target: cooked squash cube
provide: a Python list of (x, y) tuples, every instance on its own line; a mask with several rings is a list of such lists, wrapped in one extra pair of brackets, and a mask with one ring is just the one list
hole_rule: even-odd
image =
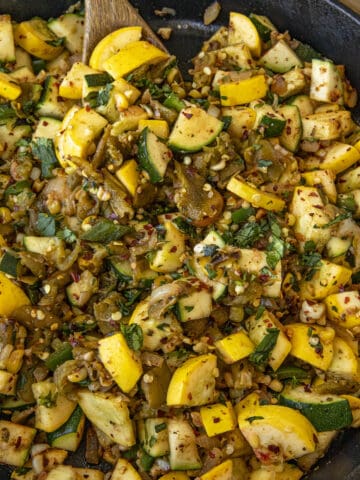
[(333, 356), (332, 361), (327, 371), (334, 374), (339, 376), (339, 377), (355, 381), (360, 381), (359, 372), (359, 361), (357, 356), (351, 347), (346, 341), (339, 337), (335, 337), (333, 344)]
[(290, 340), (291, 344), (291, 349), (290, 354), (299, 359), (315, 367), (326, 371), (329, 367), (333, 358), (333, 343), (335, 335), (335, 331), (330, 327), (324, 327), (316, 325), (308, 325), (300, 323), (296, 323), (285, 326), (287, 336)]
[(135, 196), (136, 190), (138, 186), (139, 178), (139, 169), (136, 160), (132, 159), (125, 162), (116, 172), (116, 176), (121, 182), (132, 196)]
[(345, 267), (325, 260), (321, 260), (321, 264), (314, 274), (310, 281), (303, 279), (300, 284), (300, 295), (301, 299), (312, 300), (322, 300), (329, 295), (338, 292), (340, 288), (346, 285), (350, 281), (352, 273), (351, 269)]
[(168, 54), (146, 41), (139, 40), (129, 43), (122, 48), (114, 55), (109, 58), (103, 63), (103, 67), (113, 78), (118, 79), (130, 73), (137, 68), (143, 65), (155, 64), (168, 58)]
[(210, 437), (236, 429), (237, 424), (234, 410), (230, 402), (226, 402), (226, 405), (220, 404), (216, 404), (205, 406), (200, 409), (200, 413), (201, 419), (207, 435)]
[(337, 174), (347, 169), (355, 163), (360, 159), (360, 151), (354, 147), (344, 143), (336, 142), (328, 148), (325, 156), (323, 160), (320, 165), (320, 168), (326, 170), (330, 170)]
[(116, 464), (111, 476), (111, 480), (141, 480), (142, 478), (140, 475), (130, 462), (125, 459), (121, 458), (119, 458)]
[(238, 417), (239, 426), (241, 431), (252, 447), (255, 454), (262, 463), (274, 463), (274, 446), (278, 446), (278, 461), (288, 460), (300, 457), (315, 450), (316, 431), (307, 418), (297, 411), (291, 408), (275, 405), (263, 405), (242, 410)]
[(126, 393), (130, 392), (134, 387), (142, 374), (142, 366), (141, 361), (136, 352), (129, 347), (123, 334), (119, 332), (111, 336), (105, 337), (99, 341), (99, 356), (105, 367), (121, 389)]
[(230, 106), (246, 104), (252, 101), (260, 99), (264, 97), (269, 89), (264, 75), (256, 75), (256, 76), (235, 82), (221, 84), (219, 88), (220, 92), (220, 97), (222, 106)]
[(75, 62), (62, 81), (59, 87), (59, 92), (60, 96), (70, 99), (80, 99), (82, 98), (85, 75), (89, 75), (99, 73), (98, 71), (93, 69), (81, 62)]
[(292, 348), (291, 344), (286, 336), (282, 325), (271, 312), (265, 310), (260, 318), (256, 318), (256, 314), (250, 317), (246, 320), (246, 325), (249, 333), (249, 337), (257, 346), (261, 344), (265, 337), (270, 334), (269, 329), (277, 329), (279, 332), (275, 345), (269, 354), (268, 359), (268, 363), (275, 372), (286, 358)]
[(225, 363), (230, 364), (234, 363), (246, 357), (252, 353), (255, 348), (255, 346), (248, 336), (244, 331), (241, 331), (227, 336), (215, 342), (215, 346), (222, 359)]
[(156, 252), (150, 262), (150, 268), (157, 272), (169, 273), (175, 271), (183, 265), (183, 254), (185, 250), (185, 236), (175, 225), (171, 220), (164, 220), (165, 236), (164, 242)]
[(199, 477), (200, 480), (232, 480), (233, 476), (233, 459), (228, 459), (223, 462), (217, 465), (206, 472)]
[(169, 126), (167, 122), (168, 121), (163, 120), (145, 119), (141, 119), (139, 122), (139, 130), (142, 130), (147, 127), (157, 136), (161, 138), (168, 138), (169, 134)]
[(2, 272), (0, 272), (0, 315), (9, 316), (16, 309), (21, 307), (25, 305), (29, 305), (30, 301), (22, 289), (12, 281)]
[(2, 97), (9, 100), (14, 100), (19, 97), (22, 91), (20, 86), (16, 83), (15, 79), (13, 78), (9, 75), (5, 73), (0, 72), (0, 97)]
[(285, 202), (279, 197), (271, 193), (265, 192), (251, 185), (237, 176), (233, 176), (230, 180), (227, 186), (227, 189), (234, 194), (245, 200), (250, 203), (259, 208), (263, 208), (270, 211), (279, 211), (283, 210), (285, 206)]
[(211, 354), (205, 354), (190, 359), (186, 361), (179, 367), (175, 371), (172, 377), (168, 388), (167, 397), (167, 406), (199, 406), (213, 402), (215, 390), (215, 380), (217, 373), (217, 359), (215, 355)]
[(294, 189), (293, 197), (290, 206), (290, 213), (295, 216), (296, 220), (294, 227), (295, 234), (302, 247), (308, 240), (314, 242), (319, 250), (323, 248), (331, 236), (331, 232), (329, 228), (321, 228), (325, 225), (330, 222), (330, 218), (327, 214), (324, 209), (325, 206), (317, 188), (313, 187), (299, 186)]
[(241, 139), (247, 132), (253, 128), (256, 118), (256, 114), (255, 110), (251, 108), (238, 106), (239, 107), (226, 107), (222, 108), (222, 115), (225, 117), (231, 117), (231, 122), (228, 131), (230, 134)]
[(332, 321), (348, 329), (355, 327), (360, 325), (360, 295), (358, 291), (349, 291), (345, 292), (341, 292), (330, 295), (324, 299), (326, 305), (328, 318)]
[(304, 180), (308, 186), (320, 186), (328, 198), (331, 203), (336, 203), (337, 197), (337, 193), (335, 183), (336, 174), (332, 170), (326, 169), (322, 170), (314, 170), (306, 172), (301, 175)]

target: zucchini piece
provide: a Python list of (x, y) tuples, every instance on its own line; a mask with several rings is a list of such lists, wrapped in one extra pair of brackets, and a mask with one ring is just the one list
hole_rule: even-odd
[(66, 48), (70, 51), (71, 54), (81, 54), (82, 50), (84, 34), (84, 17), (78, 14), (71, 13), (67, 13), (63, 15), (50, 21), (48, 24), (49, 29), (56, 34), (59, 38), (63, 38), (65, 39), (64, 43)]
[[(15, 69), (19, 68), (23, 66), (27, 66), (32, 72), (33, 70), (33, 65), (31, 57), (26, 51), (19, 47), (15, 47), (15, 62), (14, 67)], [(36, 72), (35, 70), (35, 74), (39, 73), (38, 71)], [(38, 59), (42, 62), (45, 62), (40, 59)]]
[(346, 379), (351, 381), (358, 382), (360, 377), (359, 374), (359, 370), (358, 359), (357, 354), (355, 354), (350, 344), (343, 339), (339, 337), (335, 337), (333, 344), (333, 356), (332, 361), (328, 369), (329, 374), (337, 378)]
[(0, 403), (0, 410), (17, 410), (21, 411), (21, 410), (25, 409), (34, 404), (34, 402), (30, 402), (14, 397), (9, 397), (11, 398), (1, 400)]
[[(225, 242), (223, 238), (217, 231), (213, 230), (211, 230), (205, 237), (200, 244), (205, 246), (210, 245), (214, 245), (221, 249), (225, 247)], [(206, 254), (203, 249), (203, 255), (207, 256), (206, 255)]]
[[(279, 76), (284, 83), (285, 87), (281, 92), (280, 98), (283, 100), (284, 99), (297, 94), (301, 92), (305, 89), (306, 85), (306, 79), (302, 69), (298, 68), (294, 68), (289, 71)], [(276, 79), (274, 82), (276, 83)]]
[(13, 253), (14, 252), (10, 253), (9, 251), (5, 251), (5, 252), (2, 257), (0, 263), (0, 271), (15, 278), (17, 278), (21, 270), (20, 258)]
[(1, 434), (0, 439), (0, 463), (3, 463), (17, 467), (22, 467), (25, 463), (28, 457), (31, 445), (36, 433), (36, 429), (4, 420), (0, 420), (0, 430)]
[(301, 60), (305, 62), (312, 62), (313, 59), (321, 59), (324, 57), (323, 56), (309, 45), (298, 41), (298, 45), (294, 50)]
[(59, 88), (59, 82), (54, 76), (48, 75), (44, 83), (44, 86), (42, 94), (38, 103), (36, 107), (36, 115), (39, 117), (51, 117), (59, 119), (63, 119), (65, 113), (69, 110), (73, 103), (68, 100), (64, 100), (60, 97)]
[(304, 65), (300, 59), (287, 43), (283, 40), (279, 40), (276, 44), (265, 53), (259, 60), (259, 64), (265, 67), (274, 72), (279, 73), (283, 73), (287, 72), (295, 67), (301, 67)]
[(98, 287), (98, 279), (88, 270), (86, 270), (81, 273), (79, 280), (72, 283), (66, 288), (67, 297), (71, 305), (78, 307), (84, 306), (90, 299), (93, 294), (97, 291)]
[(311, 241), (315, 243), (318, 250), (321, 251), (331, 237), (331, 229), (322, 227), (328, 224), (331, 219), (324, 209), (324, 203), (318, 190), (316, 187), (299, 186), (294, 189), (293, 198), (290, 207), (290, 212), (295, 218), (294, 233), (299, 236), (301, 248), (303, 248), (306, 241)]
[(0, 158), (3, 160), (7, 160), (11, 158), (14, 154), (17, 148), (17, 143), (23, 138), (30, 138), (32, 131), (30, 125), (19, 125), (11, 127), (10, 125), (0, 125), (0, 145), (5, 145), (8, 147), (0, 153)]
[(63, 425), (69, 418), (75, 409), (76, 407), (76, 403), (70, 400), (64, 395), (59, 393), (54, 383), (47, 381), (32, 383), (32, 389), (37, 405), (35, 415), (35, 427), (48, 433), (53, 432)]
[(211, 143), (219, 134), (223, 127), (223, 122), (210, 115), (202, 109), (196, 106), (189, 106), (182, 110), (179, 114), (175, 124), (170, 134), (168, 145), (176, 151), (195, 152), (200, 150), (205, 146)]
[(223, 117), (231, 117), (231, 122), (227, 130), (232, 136), (237, 137), (241, 139), (248, 134), (248, 133), (253, 127), (255, 122), (256, 116), (254, 109), (238, 106), (239, 107), (233, 106), (235, 107), (224, 107), (222, 110)]
[(138, 425), (139, 440), (140, 440), (146, 453), (153, 457), (160, 457), (169, 454), (169, 444), (168, 433), (167, 418), (163, 418), (148, 418), (144, 420), (139, 420)]
[(172, 157), (172, 153), (160, 138), (159, 138), (147, 127), (142, 130), (139, 138), (138, 147), (138, 156), (141, 167), (148, 173), (151, 183), (155, 183), (162, 182), (167, 168), (167, 166)]
[(340, 429), (351, 425), (352, 421), (352, 415), (350, 406), (347, 400), (335, 395), (325, 394), (320, 394), (306, 390), (302, 385), (294, 388), (286, 388), (280, 395), (279, 400), (279, 404), (298, 410), (312, 423), (316, 430), (320, 432)]
[(274, 114), (264, 114), (261, 119), (259, 123), (258, 128), (259, 132), (262, 133), (263, 137), (266, 138), (272, 137), (276, 137), (281, 135), (284, 129), (286, 122), (281, 116)]
[(104, 473), (98, 470), (89, 468), (77, 468), (67, 465), (58, 465), (47, 473), (46, 480), (104, 480)]
[(165, 236), (164, 241), (156, 251), (150, 260), (149, 264), (151, 269), (157, 272), (166, 273), (170, 273), (179, 269), (182, 265), (184, 261), (182, 257), (185, 250), (185, 236), (175, 225), (171, 220), (165, 220), (164, 222)]
[(334, 140), (340, 137), (349, 135), (354, 130), (354, 124), (351, 117), (351, 112), (346, 110), (339, 110), (339, 111), (315, 113), (302, 118), (303, 130), (303, 138), (307, 139), (326, 140)]
[(3, 14), (5, 15), (0, 15), (0, 62), (5, 64), (9, 62), (11, 63), (16, 60), (15, 48), (12, 23), (10, 15)]
[(169, 458), (170, 462), (170, 466), (172, 470), (195, 470), (201, 468), (202, 465), (195, 440), (195, 435), (191, 426), (187, 421), (180, 419), (168, 419), (169, 444), (170, 452)]
[(277, 32), (277, 28), (274, 25), (269, 19), (268, 17), (262, 15), (258, 15), (253, 13), (250, 13), (249, 17), (255, 26), (261, 38), (264, 42), (268, 42), (270, 40), (272, 31), (273, 32)]
[[(204, 354), (185, 361), (180, 367), (175, 370), (170, 382), (167, 393), (167, 406), (199, 406), (210, 403), (214, 399), (215, 389), (215, 379), (217, 360), (216, 356), (212, 354)], [(170, 426), (169, 428), (169, 436), (170, 434)]]
[(82, 98), (83, 94), (83, 86), (85, 82), (85, 75), (99, 74), (98, 72), (81, 62), (75, 62), (72, 66), (67, 72), (59, 87), (59, 94), (63, 97), (69, 99), (77, 100)]
[(284, 128), (280, 136), (280, 144), (285, 148), (294, 154), (298, 150), (299, 146), (302, 136), (302, 123), (300, 113), (298, 108), (294, 105), (282, 105), (277, 111), (285, 118), (286, 123)]
[(32, 138), (34, 139), (39, 138), (43, 138), (54, 139), (56, 135), (61, 129), (61, 120), (53, 118), (44, 116), (45, 117), (40, 117)]
[(320, 102), (333, 103), (337, 103), (341, 105), (344, 103), (343, 90), (343, 86), (340, 74), (335, 64), (330, 61), (316, 59), (312, 59), (312, 69), (310, 91), (310, 99)]
[(53, 432), (48, 433), (47, 436), (48, 441), (51, 446), (69, 451), (75, 452), (80, 444), (84, 432), (85, 422), (85, 416), (79, 406), (77, 406), (70, 417), (65, 424), (58, 429)]
[(154, 380), (150, 383), (146, 383), (142, 377), (141, 384), (141, 388), (144, 393), (145, 398), (150, 408), (159, 408), (166, 403), (166, 395), (169, 383), (171, 378), (171, 374), (168, 366), (165, 360), (160, 367), (156, 367), (150, 368), (147, 372)]
[(293, 105), (298, 107), (301, 117), (306, 117), (304, 116), (312, 115), (314, 112), (314, 103), (310, 98), (308, 95), (298, 95), (288, 100), (288, 104)]
[(84, 80), (88, 88), (89, 87), (102, 87), (109, 83), (112, 83), (114, 80), (110, 75), (105, 72), (101, 72), (103, 73), (97, 73), (85, 74), (84, 76)]
[(320, 187), (332, 203), (336, 203), (337, 197), (337, 193), (335, 184), (334, 179), (335, 181), (336, 176), (333, 171), (327, 170), (311, 170), (311, 171), (303, 173), (302, 176), (308, 186), (313, 186)]
[(339, 142), (334, 142), (330, 147), (326, 149), (326, 154), (321, 163), (320, 164), (321, 169), (333, 171), (336, 174), (340, 173), (347, 169), (360, 160), (360, 151), (351, 145)]
[[(329, 241), (327, 242), (326, 247), (327, 255), (330, 260), (344, 256), (351, 246), (352, 244), (352, 240), (351, 238), (347, 239), (343, 239), (339, 237), (331, 237)], [(360, 317), (359, 319), (359, 324), (360, 322)]]
[(80, 390), (78, 394), (79, 403), (81, 408), (89, 420), (98, 428), (112, 439), (116, 443), (125, 447), (130, 447), (136, 443), (132, 422), (130, 418), (127, 403), (123, 401), (121, 397), (117, 397), (111, 394), (99, 393), (93, 393), (88, 390)]
[(70, 343), (66, 342), (65, 342), (61, 344), (60, 348), (51, 353), (45, 361), (45, 365), (49, 370), (54, 371), (57, 367), (65, 362), (65, 361), (74, 359), (73, 358), (72, 351), (72, 347)]
[(113, 256), (109, 257), (108, 261), (111, 267), (120, 281), (125, 282), (131, 282), (133, 279), (133, 271), (132, 269), (130, 260), (125, 259), (125, 260), (120, 256)]
[(360, 166), (348, 171), (344, 173), (337, 178), (337, 189), (339, 193), (348, 193), (354, 190), (360, 189)]
[(177, 315), (180, 321), (185, 322), (199, 319), (209, 317), (211, 313), (212, 309), (212, 296), (209, 290), (204, 286), (199, 285), (199, 289), (197, 291), (186, 296), (180, 297), (178, 300), (176, 308)]

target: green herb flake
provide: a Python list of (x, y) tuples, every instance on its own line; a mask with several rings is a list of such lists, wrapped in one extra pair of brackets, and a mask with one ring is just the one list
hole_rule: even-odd
[(352, 217), (352, 213), (350, 212), (346, 212), (336, 216), (335, 218), (320, 227), (315, 225), (314, 228), (321, 228), (323, 229), (328, 228), (348, 218), (350, 218)]
[(50, 178), (54, 175), (52, 173), (53, 169), (59, 165), (55, 152), (54, 144), (52, 139), (46, 138), (35, 138), (31, 144), (31, 148), (33, 156), (41, 162), (41, 173), (43, 178)]
[(139, 325), (135, 324), (129, 325), (121, 324), (120, 326), (120, 330), (121, 332), (124, 336), (128, 345), (131, 349), (135, 351), (139, 351), (142, 347), (143, 343), (143, 333), (142, 329)]
[(248, 207), (246, 208), (241, 208), (232, 212), (232, 222), (237, 223), (241, 223), (246, 221), (251, 216), (255, 215), (256, 211), (253, 207)]
[(267, 362), (269, 358), (271, 352), (275, 346), (280, 332), (280, 330), (276, 328), (267, 328), (268, 333), (264, 336), (262, 340), (257, 346), (254, 351), (250, 354), (249, 358), (250, 362), (259, 367), (264, 366)]
[(265, 418), (262, 416), (250, 416), (252, 417), (247, 417), (245, 420), (249, 422), (250, 423), (251, 423), (256, 420), (261, 420)]
[(210, 264), (207, 264), (205, 267), (206, 270), (209, 278), (211, 280), (215, 278), (216, 278), (217, 273), (216, 272)]
[(45, 213), (39, 213), (38, 216), (36, 224), (36, 229), (40, 235), (48, 237), (55, 236), (56, 232), (57, 223), (55, 217), (49, 214)]
[(196, 228), (188, 222), (183, 218), (179, 216), (180, 217), (175, 217), (172, 221), (181, 232), (187, 235), (191, 238), (196, 238)]
[(163, 423), (155, 425), (155, 429), (156, 433), (158, 433), (166, 429), (167, 428), (167, 424), (168, 423), (164, 422)]
[(255, 315), (255, 320), (259, 320), (262, 316), (265, 310), (265, 307), (262, 305), (261, 305), (257, 308), (256, 317)]
[(46, 40), (46, 43), (51, 46), (58, 47), (64, 45), (64, 43), (66, 39), (66, 37), (61, 37), (53, 40)]
[(109, 242), (118, 240), (126, 234), (130, 232), (131, 230), (129, 226), (114, 223), (113, 221), (104, 218), (100, 220), (80, 237), (84, 240), (94, 242), (109, 243)]

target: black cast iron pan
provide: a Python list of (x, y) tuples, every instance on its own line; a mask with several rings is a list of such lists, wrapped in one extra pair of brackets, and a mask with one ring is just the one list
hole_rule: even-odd
[[(336, 62), (345, 64), (348, 78), (360, 93), (360, 64), (359, 60), (360, 38), (360, 17), (334, 0), (220, 0), (222, 11), (215, 24), (205, 27), (202, 22), (203, 11), (213, 0), (132, 0), (132, 4), (139, 9), (140, 13), (155, 31), (161, 26), (169, 26), (173, 28), (173, 34), (170, 41), (166, 43), (170, 52), (174, 53), (179, 58), (183, 73), (191, 66), (189, 60), (198, 50), (203, 40), (209, 37), (218, 26), (227, 24), (229, 11), (236, 10), (246, 14), (253, 12), (269, 16), (280, 31), (288, 29), (294, 37), (311, 44), (315, 48)], [(360, 430), (349, 430), (340, 434), (331, 447), (327, 455), (319, 462), (319, 466), (308, 476), (308, 480), (360, 480)], [(37, 15), (45, 18), (58, 16), (75, 0), (0, 0), (0, 13), (10, 13), (18, 21)], [(69, 455), (69, 463), (79, 466), (85, 466), (83, 452), (81, 448), (76, 454)], [(160, 18), (154, 14), (154, 9), (160, 9), (165, 6), (175, 9), (177, 15)], [(0, 480), (9, 480), (11, 470), (0, 465)], [(360, 123), (360, 104), (353, 110), (354, 118)], [(105, 464), (100, 466), (105, 471), (109, 470), (109, 466)]]

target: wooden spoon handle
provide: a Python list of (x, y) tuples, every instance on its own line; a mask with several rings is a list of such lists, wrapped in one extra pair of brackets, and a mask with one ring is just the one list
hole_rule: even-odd
[(83, 52), (83, 62), (87, 63), (91, 53), (97, 43), (107, 34), (119, 28), (127, 26), (142, 26), (143, 37), (161, 49), (167, 51), (165, 47), (149, 26), (132, 5), (126, 0), (85, 0), (85, 30)]

